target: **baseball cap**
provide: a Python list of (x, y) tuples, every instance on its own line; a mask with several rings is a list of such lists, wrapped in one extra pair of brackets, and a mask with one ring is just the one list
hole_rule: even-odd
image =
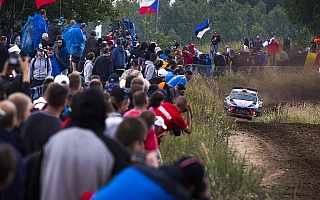
[(186, 73), (184, 74), (191, 76), (193, 75), (193, 72), (189, 70), (184, 72)]
[(64, 86), (69, 85), (70, 81), (68, 77), (65, 75), (58, 75), (54, 78), (54, 82)]
[(161, 77), (165, 77), (168, 73), (165, 69), (159, 69), (158, 72), (158, 76)]
[(87, 26), (86, 23), (82, 23), (81, 25), (82, 27), (86, 27)]
[(131, 63), (133, 64), (131, 65), (138, 65), (139, 64), (139, 60), (137, 59), (133, 59)]
[(117, 102), (120, 102), (124, 100), (124, 99), (128, 99), (129, 98), (124, 90), (119, 87), (114, 86), (111, 90), (110, 95), (111, 96), (115, 98)]
[(109, 76), (108, 81), (109, 83), (114, 82), (119, 82), (120, 80), (120, 78), (118, 74), (114, 73), (113, 73)]
[(167, 127), (164, 122), (164, 119), (160, 116), (156, 116), (156, 118), (154, 124), (155, 125), (161, 127), (165, 130), (167, 129)]
[(204, 181), (203, 180), (205, 171), (203, 162), (197, 158), (189, 156), (183, 156), (178, 160), (176, 164), (180, 169), (183, 173), (184, 179), (184, 183), (187, 184), (191, 184), (195, 185), (198, 191), (201, 191), (205, 189), (206, 187), (206, 185)]
[(179, 90), (186, 90), (186, 89), (185, 85), (181, 84), (179, 84), (176, 86), (178, 89)]

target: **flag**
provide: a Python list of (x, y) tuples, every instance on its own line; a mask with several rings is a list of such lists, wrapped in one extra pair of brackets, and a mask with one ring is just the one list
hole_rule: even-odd
[(139, 0), (140, 8), (139, 14), (145, 14), (149, 13), (150, 14), (157, 13), (158, 11), (158, 1), (160, 0)]
[(4, 2), (4, 0), (0, 0), (0, 8), (1, 10), (2, 5)]
[(205, 22), (195, 27), (195, 30), (194, 28), (196, 36), (200, 38), (201, 39), (205, 32), (209, 30), (210, 30), (209, 24), (209, 20), (208, 18)]
[(56, 0), (35, 0), (36, 6), (38, 10), (42, 5), (44, 5), (56, 2)]

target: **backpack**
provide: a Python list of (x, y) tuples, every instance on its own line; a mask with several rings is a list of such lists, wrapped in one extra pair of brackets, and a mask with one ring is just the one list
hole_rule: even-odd
[[(36, 58), (34, 58), (31, 65), (31, 76), (30, 74), (31, 79), (33, 79), (33, 75), (34, 65), (36, 61)], [(49, 66), (48, 68), (49, 64), (49, 58), (48, 57), (46, 58), (44, 57), (46, 60), (47, 74), (49, 71)]]

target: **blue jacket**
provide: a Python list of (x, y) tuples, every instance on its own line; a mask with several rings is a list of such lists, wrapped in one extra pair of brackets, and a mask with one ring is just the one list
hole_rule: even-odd
[(0, 144), (5, 144), (11, 146), (13, 150), (17, 160), (15, 172), (15, 174), (11, 183), (5, 190), (0, 192), (0, 197), (4, 197), (5, 200), (23, 200), (24, 198), (25, 191), (26, 171), (24, 163), (21, 155), (18, 151), (14, 146), (13, 141), (8, 137), (6, 136), (13, 134), (13, 133), (8, 132), (4, 129), (0, 128)]
[(71, 27), (67, 32), (63, 34), (63, 39), (65, 40), (67, 49), (69, 53), (70, 54), (76, 56), (81, 57), (82, 54), (84, 49), (85, 39), (84, 39), (81, 27), (77, 24), (75, 24), (71, 26)]
[(171, 79), (175, 77), (174, 73), (172, 71), (168, 71), (168, 73), (165, 78), (165, 81), (168, 83)]
[(116, 176), (109, 184), (102, 188), (96, 193), (92, 199), (95, 200), (116, 199), (119, 200), (139, 200), (143, 199), (152, 200), (190, 200), (191, 198), (189, 194), (183, 186), (179, 183), (177, 174), (182, 173), (172, 167), (169, 171), (165, 166), (159, 169), (149, 167), (145, 165), (138, 165), (133, 167), (129, 167), (125, 169)]
[(44, 33), (48, 33), (48, 26), (47, 22), (42, 15), (38, 14), (35, 14), (34, 17), (33, 31), (34, 43), (34, 50), (37, 50), (39, 48), (39, 44), (41, 43), (42, 38), (42, 34)]
[[(60, 50), (59, 51), (58, 57), (64, 62), (67, 67), (69, 67), (70, 63), (68, 49), (67, 51), (66, 44), (66, 43), (63, 39), (62, 42), (62, 46), (57, 48)], [(62, 72), (62, 69), (61, 70)]]
[(111, 56), (114, 68), (117, 69), (125, 69), (126, 55), (126, 53), (123, 46), (120, 45), (118, 46), (117, 47), (113, 49)]
[(183, 75), (178, 75), (174, 77), (168, 82), (167, 83), (167, 84), (172, 86), (175, 87), (179, 84), (181, 84), (186, 85), (187, 81), (186, 77)]
[(60, 72), (60, 67), (58, 63), (55, 55), (52, 55), (51, 59), (50, 57), (51, 65), (52, 69), (51, 76), (55, 77), (60, 74), (61, 70)]

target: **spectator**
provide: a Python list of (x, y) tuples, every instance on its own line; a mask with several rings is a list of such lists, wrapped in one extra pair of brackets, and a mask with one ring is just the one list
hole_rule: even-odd
[(276, 37), (275, 35), (272, 39), (271, 37), (268, 47), (268, 53), (270, 56), (270, 65), (272, 66), (276, 65), (276, 54), (280, 53), (280, 42)]
[(61, 69), (66, 69), (66, 65), (65, 64), (59, 57), (54, 54), (53, 47), (49, 47), (47, 50), (47, 55), (50, 60), (50, 61), (52, 68), (51, 76), (56, 77), (56, 76), (61, 74)]
[(78, 66), (79, 61), (84, 49), (84, 45), (85, 41), (81, 27), (80, 27), (83, 22), (81, 19), (77, 19), (75, 24), (71, 26), (71, 28), (66, 32), (63, 35), (64, 40), (66, 40), (68, 52), (71, 54), (71, 63), (72, 71), (76, 71)]
[(280, 53), (280, 63), (279, 61), (278, 65), (283, 66), (288, 66), (289, 64), (289, 57), (287, 53), (283, 50), (281, 50)]
[(84, 48), (84, 52), (83, 55), (86, 56), (90, 51), (96, 53), (95, 50), (96, 44), (97, 46), (96, 31), (94, 30), (93, 29), (90, 33), (90, 37), (86, 40)]
[(49, 46), (48, 42), (49, 38), (47, 33), (43, 33), (42, 35), (41, 46), (40, 45), (38, 46), (44, 48), (42, 49), (47, 49)]
[(181, 84), (186, 85), (187, 81), (190, 81), (191, 80), (193, 76), (193, 72), (191, 71), (187, 71), (183, 74), (185, 75), (178, 75), (172, 78), (167, 84), (172, 86), (174, 87), (178, 85), (179, 84)]
[(12, 46), (17, 45), (20, 49), (20, 43), (21, 37), (22, 27), (23, 26), (19, 25), (16, 27), (16, 31), (12, 34), (10, 42), (10, 46)]
[(57, 36), (57, 51), (55, 51), (55, 54), (62, 60), (66, 67), (65, 69), (61, 68), (61, 65), (60, 68), (61, 74), (66, 75), (68, 74), (68, 70), (70, 66), (70, 57), (68, 51), (66, 47), (66, 43), (64, 39), (63, 41), (61, 34), (60, 36)]
[(157, 151), (158, 149), (158, 145), (154, 124), (156, 120), (156, 116), (154, 112), (152, 111), (146, 110), (141, 113), (140, 117), (146, 121), (148, 128), (149, 131), (148, 132), (145, 138), (144, 143), (144, 150), (149, 151)]
[(112, 50), (111, 57), (113, 64), (113, 66), (115, 70), (120, 69), (125, 69), (126, 55), (126, 53), (124, 47), (120, 44), (122, 44), (122, 42), (120, 38), (118, 38), (116, 39), (116, 43), (117, 47)]
[(184, 96), (186, 89), (185, 85), (181, 84), (179, 84), (176, 86), (171, 88), (171, 93), (172, 103), (180, 96)]
[(123, 74), (122, 73), (121, 79), (125, 79), (130, 76), (134, 76), (136, 77), (143, 78), (143, 74), (139, 71), (139, 60), (137, 59), (133, 59), (131, 62), (131, 69), (126, 70)]
[(33, 106), (30, 97), (25, 94), (20, 92), (18, 92), (11, 94), (8, 98), (8, 100), (14, 103), (17, 109), (17, 119), (16, 124), (12, 132), (16, 142), (15, 148), (23, 155), (25, 155), (24, 150), (24, 142), (21, 136), (22, 135), (21, 131), (22, 125), (26, 122), (30, 115), (30, 111), (32, 110)]
[(103, 55), (98, 57), (94, 63), (92, 70), (92, 75), (98, 75), (103, 86), (104, 88), (106, 84), (106, 82), (111, 74), (114, 73), (114, 62), (113, 64), (111, 57), (110, 59), (110, 54), (109, 49), (105, 47), (103, 50)]
[[(182, 130), (187, 133), (191, 133), (192, 131), (191, 111), (190, 107), (186, 98), (182, 96), (181, 96), (176, 99), (175, 104), (173, 104), (166, 102), (162, 104), (157, 108), (155, 109), (155, 113), (157, 116), (161, 116), (164, 120), (167, 127), (167, 130), (171, 130), (176, 125), (178, 129)], [(162, 137), (165, 133), (166, 130), (162, 129), (161, 131), (157, 132), (157, 136), (158, 138)], [(181, 113), (186, 112), (187, 112), (187, 121), (186, 123), (181, 114)]]
[(181, 46), (180, 45), (176, 40), (173, 40), (173, 49), (177, 49)]
[(114, 86), (111, 90), (109, 100), (108, 100), (111, 104), (113, 106), (114, 112), (110, 113), (108, 118), (107, 118), (105, 122), (107, 127), (105, 133), (107, 135), (111, 137), (114, 137), (116, 131), (119, 125), (123, 120), (123, 119), (122, 115), (127, 111), (130, 101), (128, 96), (125, 91), (124, 91), (118, 86)]
[(45, 106), (47, 102), (45, 98), (44, 97), (45, 94), (49, 84), (53, 82), (54, 82), (54, 78), (50, 76), (48, 76), (43, 82), (41, 90), (42, 93), (41, 96), (33, 101), (34, 108), (37, 110), (42, 110)]
[(141, 112), (147, 110), (148, 104), (147, 94), (145, 92), (141, 91), (138, 91), (133, 94), (133, 102), (134, 108), (128, 111), (122, 116), (127, 117), (136, 116), (134, 117), (140, 116)]
[[(12, 181), (7, 188), (1, 191), (1, 198), (8, 200), (23, 200), (25, 192), (25, 183), (26, 177), (25, 166), (21, 155), (18, 151), (14, 146), (15, 141), (14, 140), (12, 131), (16, 124), (17, 118), (17, 110), (14, 104), (8, 100), (0, 101), (0, 144), (4, 144), (11, 147), (16, 158), (14, 173)], [(0, 173), (4, 173), (1, 169)]]
[[(44, 9), (41, 9), (39, 12), (39, 14), (36, 13), (34, 16), (33, 36), (34, 46), (34, 50), (37, 50), (42, 42), (41, 42), (43, 38), (42, 39), (43, 33), (48, 33), (48, 26), (46, 12)], [(43, 47), (44, 49), (44, 46)]]
[(31, 82), (33, 87), (42, 85), (43, 82), (46, 77), (51, 75), (52, 71), (52, 68), (50, 60), (44, 52), (44, 49), (42, 48), (38, 48), (37, 53), (37, 55), (31, 60), (29, 70), (29, 74)]
[(15, 171), (17, 160), (16, 156), (15, 156), (13, 148), (7, 144), (0, 142), (0, 193), (5, 189), (6, 189), (8, 185), (10, 185), (15, 174)]
[(257, 52), (262, 49), (262, 43), (263, 43), (261, 39), (260, 40), (260, 36), (256, 36), (256, 40), (254, 40), (254, 52)]
[(95, 61), (95, 54), (93, 52), (89, 52), (86, 57), (87, 60), (86, 61), (84, 65), (84, 74), (85, 82), (87, 85), (90, 81), (90, 78), (92, 74), (93, 64), (94, 59)]
[(153, 110), (157, 108), (164, 102), (165, 98), (164, 94), (162, 93), (164, 92), (157, 91), (155, 92), (151, 95), (151, 96), (149, 100), (148, 108), (149, 110)]
[(2, 72), (4, 67), (5, 62), (6, 62), (9, 57), (8, 49), (6, 43), (7, 43), (7, 39), (6, 36), (1, 36), (0, 39), (0, 72)]
[(213, 55), (218, 52), (218, 46), (221, 41), (220, 34), (219, 36), (218, 32), (215, 31), (211, 39), (211, 45), (210, 43), (211, 49), (211, 51), (212, 55)]
[(291, 48), (291, 42), (289, 38), (290, 37), (284, 39), (283, 50), (284, 51), (288, 54), (290, 54)]
[(53, 47), (56, 40), (56, 38), (57, 36), (62, 34), (62, 33), (59, 27), (58, 26), (59, 21), (58, 19), (54, 19), (53, 23), (50, 24), (48, 28), (48, 36), (49, 38), (48, 43), (49, 47)]
[(62, 112), (67, 105), (68, 91), (67, 87), (60, 85), (57, 83), (51, 83), (46, 91), (45, 96), (47, 100), (47, 105), (44, 110), (40, 111), (33, 112), (27, 121), (22, 128), (22, 136), (26, 143), (26, 148), (25, 153), (27, 155), (34, 152), (42, 150), (42, 148), (49, 138), (51, 136), (55, 133), (60, 129), (61, 121), (59, 117)]
[[(92, 200), (115, 199), (125, 199), (129, 200), (136, 199), (176, 199), (180, 200), (203, 199), (210, 199), (210, 185), (205, 177), (205, 167), (202, 161), (194, 157), (186, 156), (182, 157), (175, 163), (170, 165), (165, 165), (158, 168), (150, 167), (144, 164), (132, 166), (125, 169), (106, 186), (102, 188), (93, 196)], [(134, 184), (129, 184), (132, 177), (139, 181)], [(127, 188), (127, 192), (123, 192), (123, 188)]]
[(79, 94), (74, 101), (71, 114), (71, 120), (67, 128), (61, 130), (52, 136), (44, 148), (44, 152), (41, 167), (41, 200), (71, 199), (79, 199), (85, 191), (95, 191), (99, 188), (108, 183), (112, 176), (116, 174), (130, 164), (130, 157), (126, 156), (126, 152), (119, 143), (102, 135), (105, 129), (105, 120), (107, 109), (107, 105), (101, 91), (94, 89), (90, 89)]
[(82, 90), (81, 83), (81, 77), (79, 73), (78, 72), (74, 72), (70, 74), (69, 73), (68, 77), (70, 81), (69, 88), (69, 97), (70, 99), (72, 95), (77, 92)]
[(145, 79), (149, 81), (150, 80), (153, 78), (157, 78), (157, 71), (155, 66), (155, 62), (156, 63), (158, 59), (157, 54), (153, 53), (152, 54), (151, 52), (150, 59), (145, 62), (146, 67), (145, 65), (144, 75)]

